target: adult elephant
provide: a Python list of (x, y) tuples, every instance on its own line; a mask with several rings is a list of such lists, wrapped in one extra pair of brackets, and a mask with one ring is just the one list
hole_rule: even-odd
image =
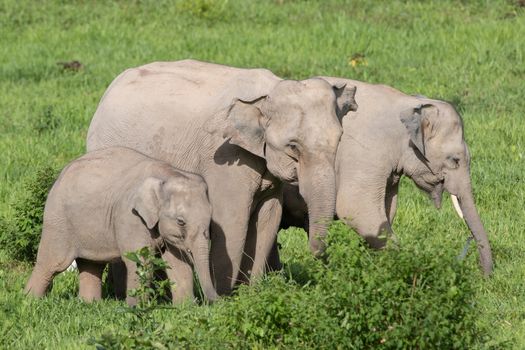
[[(476, 208), (472, 192), (470, 174), (470, 157), (464, 137), (462, 119), (450, 103), (416, 96), (409, 96), (388, 86), (371, 84), (347, 79), (326, 77), (331, 84), (348, 84), (357, 87), (356, 100), (360, 109), (348, 114), (343, 121), (343, 133), (337, 153), (336, 162), (337, 189), (336, 210), (337, 217), (344, 219), (373, 247), (379, 248), (385, 245), (385, 234), (392, 234), (391, 226), (395, 216), (399, 181), (402, 174), (410, 177), (420, 189), (429, 194), (436, 207), (440, 209), (443, 190), (450, 192), (457, 211), (465, 220), (477, 244), (482, 268), (486, 276), (491, 273), (493, 265), (490, 244)], [(308, 217), (305, 204), (295, 186), (286, 186), (284, 192), (283, 228), (291, 225), (305, 227)]]
[(211, 263), (217, 290), (221, 294), (228, 294), (237, 281), (261, 275), (264, 271), (267, 258), (276, 239), (282, 211), (282, 182), (298, 184), (300, 193), (307, 203), (309, 213), (312, 218), (310, 248), (316, 254), (323, 250), (322, 238), (326, 233), (326, 219), (333, 217), (335, 205), (335, 157), (342, 130), (339, 118), (356, 107), (354, 98), (355, 88), (344, 83), (333, 85), (320, 78), (299, 81), (283, 80), (266, 69), (242, 69), (191, 60), (174, 62), (158, 62), (127, 70), (114, 80), (104, 95), (92, 120), (87, 136), (87, 149), (92, 150), (113, 146), (125, 146), (169, 163), (178, 168), (201, 175), (207, 183), (212, 210), (211, 239)]

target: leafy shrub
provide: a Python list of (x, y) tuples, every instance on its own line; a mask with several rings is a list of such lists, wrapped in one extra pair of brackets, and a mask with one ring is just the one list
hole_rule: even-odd
[(167, 292), (169, 285), (169, 281), (155, 279), (156, 273), (160, 271), (163, 271), (169, 267), (163, 259), (158, 257), (148, 247), (144, 247), (134, 252), (128, 252), (125, 257), (135, 263), (137, 267), (136, 273), (139, 281), (139, 286), (134, 290), (130, 291), (130, 296), (137, 298), (137, 302), (139, 309), (146, 309), (158, 305), (159, 301), (167, 301), (168, 297)]
[(166, 301), (167, 296), (165, 292), (169, 286), (170, 282), (166, 280), (162, 281), (155, 279), (155, 276), (158, 271), (162, 271), (169, 267), (164, 260), (158, 257), (148, 247), (144, 247), (136, 251), (127, 253), (125, 257), (135, 263), (137, 267), (136, 273), (138, 278), (139, 286), (135, 289), (130, 291), (129, 294), (137, 299), (137, 305), (134, 307), (126, 307), (121, 310), (126, 313), (129, 320), (127, 323), (128, 327), (122, 332), (104, 334), (98, 339), (94, 338), (88, 339), (88, 344), (95, 345), (97, 349), (153, 349), (164, 348), (158, 341), (164, 332), (164, 325), (159, 323), (153, 313), (157, 308), (161, 308), (159, 302)]
[(334, 345), (338, 339), (346, 339), (345, 343), (357, 348), (379, 347), (388, 349), (403, 348), (470, 348), (479, 334), (475, 324), (474, 293), (472, 277), (479, 278), (479, 273), (466, 266), (455, 258), (455, 251), (446, 248), (438, 250), (433, 246), (423, 244), (406, 246), (401, 248), (389, 247), (382, 251), (372, 251), (360, 239), (341, 223), (337, 223), (332, 227), (328, 251), (328, 262), (325, 270), (317, 276), (319, 294), (324, 295), (323, 304), (330, 318), (337, 319), (338, 331), (334, 333)]
[(254, 287), (242, 287), (230, 306), (225, 308), (226, 316), (215, 327), (229, 323), (230, 331), (237, 336), (232, 340), (234, 347), (255, 347), (316, 348), (382, 348), (387, 349), (410, 348), (470, 348), (479, 334), (475, 324), (474, 291), (469, 275), (478, 278), (479, 274), (455, 259), (455, 251), (445, 249), (438, 253), (433, 246), (409, 246), (401, 248), (390, 247), (382, 251), (371, 251), (364, 241), (342, 223), (336, 223), (331, 227), (326, 264), (319, 262), (305, 268), (315, 270), (313, 280), (303, 286), (297, 283), (294, 278), (286, 281), (280, 276), (272, 275)]
[[(146, 348), (195, 348), (204, 349), (227, 348), (281, 348), (360, 349), (366, 348), (399, 349), (411, 348), (464, 349), (473, 347), (480, 339), (481, 330), (476, 326), (473, 281), (479, 279), (479, 272), (455, 259), (456, 252), (446, 247), (437, 252), (435, 247), (423, 241), (415, 246), (389, 247), (381, 251), (373, 251), (353, 232), (341, 223), (335, 223), (330, 230), (326, 261), (307, 259), (306, 274), (299, 268), (306, 260), (296, 260), (297, 256), (289, 256), (283, 272), (270, 274), (252, 286), (240, 286), (233, 297), (225, 298), (212, 306), (180, 305), (168, 313), (156, 313), (152, 324), (162, 325), (163, 332), (154, 331), (155, 345)], [(134, 338), (132, 333), (119, 333), (118, 339)], [(107, 334), (105, 339), (116, 345), (115, 335)], [(304, 282), (305, 275), (311, 276), (311, 280)], [(108, 346), (100, 348), (113, 349), (119, 348)]]
[(58, 171), (50, 167), (46, 167), (37, 171), (35, 175), (24, 182), (22, 194), (13, 201), (12, 206), (14, 214), (12, 218), (3, 218), (3, 232), (0, 238), (0, 243), (14, 259), (25, 261), (35, 261), (36, 255), (40, 239), (42, 228), (44, 208), (48, 193), (58, 175)]

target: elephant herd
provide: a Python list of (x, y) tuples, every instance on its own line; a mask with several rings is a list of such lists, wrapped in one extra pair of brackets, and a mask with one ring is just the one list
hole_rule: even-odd
[(236, 284), (249, 281), (280, 265), (276, 241), (279, 228), (292, 225), (302, 227), (308, 232), (310, 249), (314, 255), (323, 254), (328, 222), (336, 216), (350, 224), (373, 248), (381, 248), (393, 233), (391, 226), (395, 216), (399, 181), (402, 175), (410, 177), (440, 208), (443, 191), (450, 193), (458, 211), (465, 220), (477, 244), (482, 269), (486, 276), (492, 272), (491, 248), (473, 199), (470, 176), (470, 156), (464, 139), (462, 119), (453, 107), (446, 102), (406, 94), (387, 86), (333, 77), (317, 77), (299, 81), (282, 79), (265, 69), (243, 69), (192, 60), (157, 62), (124, 71), (111, 84), (102, 98), (89, 127), (86, 154), (66, 166), (51, 190), (45, 207), (43, 231), (35, 267), (25, 290), (36, 297), (44, 295), (54, 275), (66, 269), (73, 260), (77, 261), (80, 279), (80, 297), (89, 301), (101, 298), (101, 276), (106, 263), (113, 263), (115, 271), (122, 270), (127, 273), (113, 275), (116, 289), (134, 288), (137, 284), (134, 264), (120, 257), (126, 252), (148, 246), (160, 253), (169, 265), (168, 276), (175, 284), (172, 297), (177, 301), (193, 297), (193, 267), (205, 294), (209, 301), (230, 293)]

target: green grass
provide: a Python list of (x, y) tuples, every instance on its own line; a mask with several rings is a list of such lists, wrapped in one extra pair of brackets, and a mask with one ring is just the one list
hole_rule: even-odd
[[(482, 281), (479, 272), (470, 270), (475, 303), (476, 325), (487, 332), (487, 338), (478, 338), (476, 348), (520, 348), (525, 342), (525, 178), (525, 124), (523, 120), (525, 77), (525, 8), (519, 6), (520, 1), (285, 1), (200, 0), (196, 2), (142, 1), (95, 2), (89, 1), (23, 1), (5, 0), (0, 3), (0, 107), (0, 210), (6, 221), (13, 217), (13, 204), (23, 197), (23, 183), (40, 169), (49, 166), (59, 168), (84, 152), (86, 131), (100, 97), (113, 78), (125, 68), (153, 61), (194, 58), (243, 67), (265, 67), (284, 77), (299, 79), (315, 75), (332, 75), (388, 84), (407, 92), (452, 101), (463, 114), (467, 141), (471, 150), (473, 184), (479, 210), (493, 245), (495, 270), (492, 278)], [(126, 318), (116, 311), (123, 305), (110, 300), (86, 306), (75, 299), (75, 274), (58, 276), (51, 296), (41, 301), (28, 300), (20, 292), (32, 268), (28, 264), (13, 262), (0, 248), (0, 320), (1, 348), (87, 348), (86, 339), (125, 328)], [(455, 216), (448, 199), (441, 211), (436, 211), (414, 185), (405, 180), (402, 184), (395, 228), (402, 245), (433, 251), (460, 251), (468, 231)], [(246, 291), (229, 301), (210, 307), (183, 306), (178, 317), (163, 311), (159, 317), (176, 329), (180, 315), (192, 318), (191, 324), (199, 325), (199, 318), (233, 314), (257, 298), (257, 293)], [(292, 267), (310, 262), (305, 242), (293, 231), (281, 233), (285, 261)], [(56, 62), (80, 60), (86, 66), (77, 72), (63, 70)], [(281, 275), (262, 282), (261, 294), (268, 293), (263, 287), (290, 283)], [(357, 53), (364, 55), (367, 64), (354, 67), (349, 62)], [(471, 249), (467, 261), (468, 267), (476, 264), (476, 249)], [(310, 293), (307, 285), (292, 294), (298, 298)], [(201, 339), (207, 334), (203, 328), (198, 328)]]

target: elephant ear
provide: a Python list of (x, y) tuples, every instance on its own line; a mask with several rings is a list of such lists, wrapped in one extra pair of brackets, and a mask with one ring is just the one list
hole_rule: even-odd
[(337, 108), (336, 113), (339, 120), (340, 120), (350, 111), (357, 111), (358, 106), (355, 100), (355, 96), (357, 88), (354, 86), (349, 86), (345, 83), (335, 83), (332, 87), (336, 96), (336, 102)]
[(138, 215), (142, 218), (148, 228), (151, 229), (158, 223), (161, 204), (161, 190), (164, 183), (160, 178), (149, 177), (141, 184), (135, 193), (133, 201), (133, 208)]
[(267, 125), (268, 119), (261, 111), (258, 106), (262, 100), (267, 97), (264, 96), (252, 101), (243, 101), (236, 98), (226, 111), (225, 120), (225, 127), (223, 130), (223, 137), (229, 140), (229, 142), (242, 148), (257, 156), (264, 158), (265, 138), (265, 126)]
[(419, 150), (422, 155), (426, 157), (425, 147), (427, 142), (431, 135), (430, 134), (432, 127), (432, 117), (437, 114), (437, 107), (432, 104), (423, 104), (404, 112), (400, 114), (400, 119), (408, 131), (412, 145)]

